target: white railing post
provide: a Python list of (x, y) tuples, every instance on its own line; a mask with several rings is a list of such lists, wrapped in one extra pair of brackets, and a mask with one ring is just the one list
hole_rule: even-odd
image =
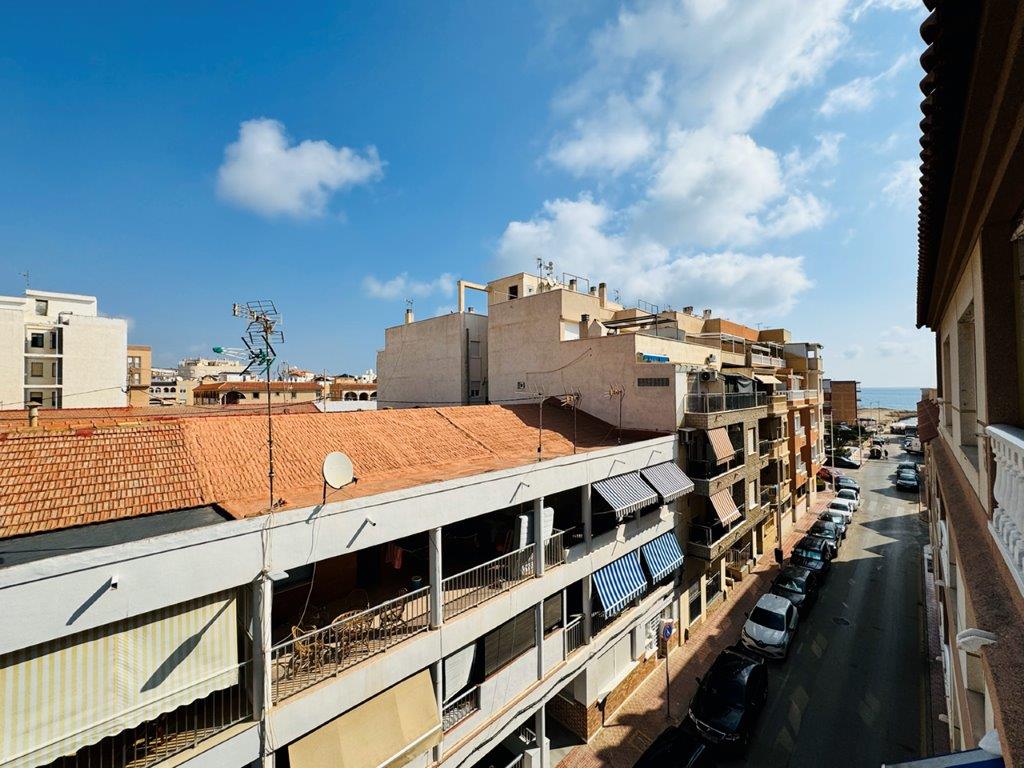
[(435, 629), (443, 624), (444, 602), (442, 571), (442, 529), (439, 527), (429, 530), (429, 547), (430, 627)]
[(533, 513), (534, 564), (534, 575), (539, 577), (544, 575), (545, 567), (545, 559), (546, 541), (543, 536), (543, 518), (544, 496), (534, 500)]
[(253, 717), (259, 725), (260, 754), (259, 763), (262, 768), (271, 768), (274, 764), (274, 745), (270, 743), (268, 724), (268, 711), (272, 704), (272, 668), (270, 657), (272, 644), (271, 630), (273, 583), (265, 571), (260, 573), (253, 584), (251, 617), (253, 642), (251, 676), (252, 674)]
[(993, 483), (993, 496), (995, 503), (989, 529), (1003, 555), (1020, 590), (1024, 595), (1024, 429), (1005, 425), (991, 425), (985, 428), (990, 440), (995, 470), (995, 477)]
[(592, 577), (588, 575), (581, 580), (582, 591), (583, 611), (583, 639), (585, 644), (590, 644), (592, 637)]

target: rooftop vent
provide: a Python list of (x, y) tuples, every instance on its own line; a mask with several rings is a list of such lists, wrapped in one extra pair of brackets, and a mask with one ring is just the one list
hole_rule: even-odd
[(693, 315), (694, 307), (692, 306), (687, 306), (683, 308), (683, 313), (689, 315)]
[(703, 319), (707, 320), (711, 318), (712, 314), (712, 310), (709, 308), (705, 308), (703, 311)]

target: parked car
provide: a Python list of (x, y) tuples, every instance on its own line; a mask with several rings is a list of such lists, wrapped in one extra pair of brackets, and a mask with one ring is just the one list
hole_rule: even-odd
[(832, 546), (832, 556), (835, 557), (841, 545), (842, 539), (841, 532), (831, 522), (819, 520), (814, 522), (808, 530), (808, 535), (818, 537), (826, 540)]
[(831, 500), (825, 510), (839, 512), (847, 518), (847, 522), (851, 522), (854, 514), (854, 507), (849, 500), (838, 498)]
[(690, 703), (687, 719), (705, 741), (738, 751), (744, 751), (749, 744), (754, 723), (764, 706), (767, 696), (767, 666), (764, 660), (737, 645), (721, 652), (704, 676), (698, 679), (698, 689)]
[(663, 732), (644, 753), (636, 764), (634, 768), (714, 768), (717, 764), (713, 755), (713, 748), (699, 737), (696, 732), (677, 726), (672, 726)]
[(845, 501), (849, 503), (855, 512), (859, 508), (861, 501), (859, 493), (851, 488), (842, 488), (842, 487), (837, 490), (836, 495), (837, 500)]
[(817, 574), (823, 579), (830, 571), (832, 558), (829, 545), (824, 540), (817, 537), (806, 536), (797, 543), (792, 552), (790, 559), (791, 564), (805, 568)]
[(837, 510), (831, 510), (827, 509), (820, 513), (818, 519), (830, 522), (837, 526), (840, 530), (842, 538), (846, 539), (849, 523), (848, 518), (841, 512)]
[(855, 491), (859, 495), (861, 490), (860, 485), (853, 478), (843, 475), (835, 479), (835, 486), (837, 490), (843, 488), (848, 488)]
[(798, 626), (798, 612), (792, 601), (770, 592), (761, 596), (754, 608), (750, 613), (741, 631), (741, 643), (750, 651), (772, 658), (785, 658), (788, 654), (789, 648)]
[(833, 455), (828, 457), (826, 463), (834, 467), (839, 467), (849, 469), (856, 469), (860, 468), (860, 464), (852, 459), (846, 457)]
[(819, 589), (819, 580), (816, 574), (806, 568), (790, 565), (786, 565), (772, 582), (770, 592), (785, 598), (795, 606), (801, 616), (805, 616), (817, 600)]
[(915, 472), (908, 470), (903, 470), (897, 473), (895, 484), (897, 490), (917, 492), (919, 488), (919, 482)]
[(908, 470), (913, 471), (916, 475), (920, 475), (920, 466), (915, 462), (906, 461), (898, 463), (896, 470), (897, 473), (903, 470)]
[(837, 477), (843, 476), (843, 473), (833, 468), (825, 466), (821, 466), (816, 474), (817, 477), (828, 482), (834, 482)]

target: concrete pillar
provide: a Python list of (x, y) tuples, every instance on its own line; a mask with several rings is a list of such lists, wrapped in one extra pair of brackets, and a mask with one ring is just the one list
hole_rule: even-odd
[(592, 576), (588, 575), (581, 580), (583, 607), (583, 627), (584, 643), (590, 644), (592, 637)]
[(271, 741), (268, 726), (268, 712), (272, 705), (272, 672), (270, 654), (272, 645), (271, 634), (271, 619), (273, 588), (273, 583), (266, 573), (261, 573), (253, 583), (252, 602), (252, 670), (253, 717), (259, 724), (260, 750), (259, 767), (264, 768), (273, 768), (275, 746)]
[(706, 591), (707, 579), (706, 573), (701, 573), (699, 581), (700, 585), (700, 594), (701, 614), (702, 620), (706, 617), (707, 607), (707, 595)]
[(535, 641), (537, 656), (537, 680), (543, 679), (545, 671), (544, 640), (544, 629), (543, 600), (535, 605)]
[(442, 554), (442, 527), (437, 527), (429, 530), (429, 567), (430, 623), (431, 628), (440, 627), (443, 623)]
[[(443, 665), (442, 660), (437, 660), (431, 664), (431, 670), (434, 687), (435, 697), (437, 704), (439, 713), (443, 713)], [(432, 748), (432, 759), (434, 763), (440, 763), (443, 752), (443, 734), (440, 742)]]
[(590, 483), (586, 483), (581, 488), (581, 515), (583, 524), (585, 548), (589, 554), (592, 550), (592, 487)]
[(543, 536), (543, 516), (544, 498), (540, 497), (534, 501), (533, 515), (534, 549), (534, 567), (536, 576), (543, 576), (545, 568), (544, 556), (545, 542)]
[(541, 705), (535, 713), (535, 728), (539, 757), (540, 768), (549, 768), (550, 761), (550, 757), (547, 746), (546, 731), (546, 719), (545, 706)]

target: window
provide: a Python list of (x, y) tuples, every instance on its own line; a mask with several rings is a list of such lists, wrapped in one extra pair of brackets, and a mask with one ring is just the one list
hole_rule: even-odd
[(471, 398), (478, 397), (480, 396), (481, 388), (481, 381), (470, 381), (470, 391), (469, 393)]
[(260, 397), (260, 392), (256, 391), (255, 390), (252, 394), (252, 399), (259, 399)]
[(507, 293), (509, 299), (514, 299), (518, 298), (519, 294), (519, 289), (518, 285), (509, 285)]
[(543, 607), (543, 616), (544, 632), (545, 636), (562, 626), (562, 592), (549, 596), (544, 602)]
[(43, 377), (43, 362), (30, 362), (30, 375), (33, 377)]
[(297, 392), (293, 391), (289, 394), (291, 394), (291, 399), (297, 399)]
[(645, 627), (644, 650), (646, 656), (653, 655), (657, 650), (660, 632), (661, 620), (661, 616), (655, 616), (648, 621)]
[(50, 331), (50, 346), (54, 351), (59, 351), (58, 346), (58, 331)]
[(521, 655), (535, 646), (535, 632), (534, 609), (530, 608), (484, 636), (482, 641), (483, 647), (483, 669), (484, 677), (488, 677)]
[(665, 387), (669, 386), (669, 378), (665, 377), (643, 377), (637, 379), (637, 387)]
[(475, 359), (480, 357), (480, 341), (475, 341), (471, 340), (468, 344), (469, 357)]
[(34, 403), (42, 405), (44, 401), (44, 397), (42, 392), (37, 391), (33, 391), (29, 393), (29, 397), (28, 399), (30, 403)]
[(525, 391), (526, 389), (526, 382), (522, 381), (517, 381), (516, 387), (517, 391)]
[(41, 316), (46, 316), (48, 313), (48, 301), (41, 299), (35, 299), (35, 314)]
[(37, 348), (41, 349), (44, 348), (44, 333), (32, 333), (31, 335), (30, 344), (32, 348)]
[(51, 366), (51, 376), (55, 377), (56, 379), (57, 373), (57, 363), (52, 361)]
[(580, 325), (578, 321), (562, 321), (562, 340), (567, 341), (580, 339)]

